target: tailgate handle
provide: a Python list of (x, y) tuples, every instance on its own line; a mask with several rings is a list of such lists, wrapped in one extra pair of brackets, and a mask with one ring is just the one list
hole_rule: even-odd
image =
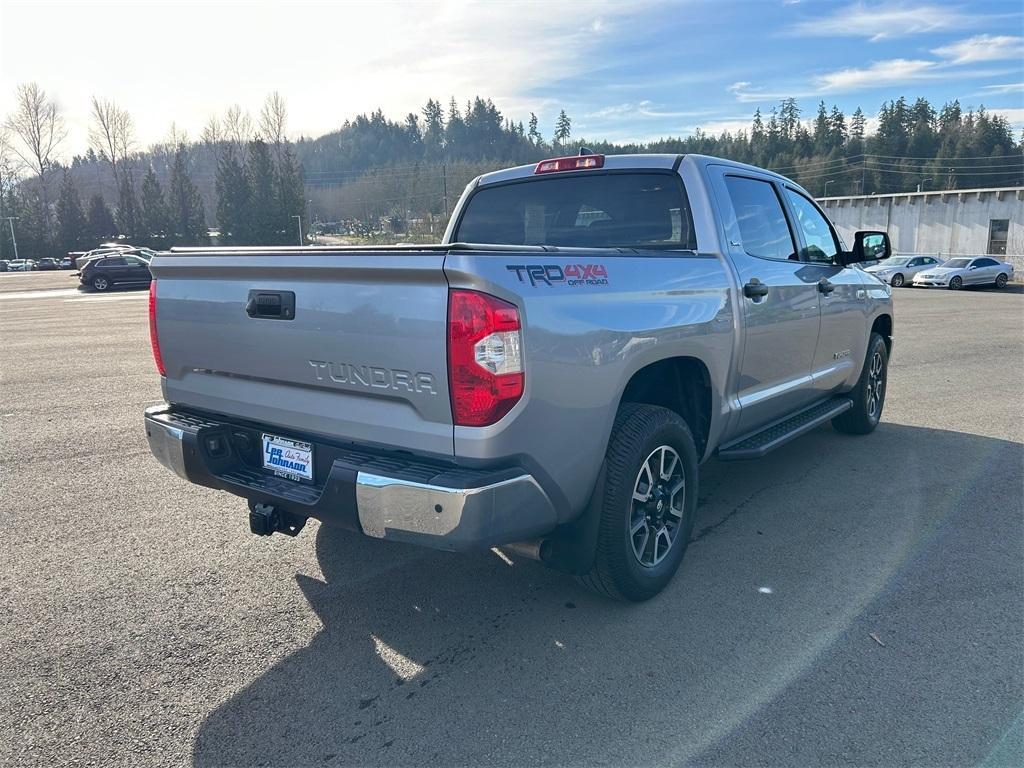
[(295, 292), (286, 291), (250, 290), (246, 306), (246, 312), (249, 317), (266, 319), (289, 320), (293, 319), (295, 315)]

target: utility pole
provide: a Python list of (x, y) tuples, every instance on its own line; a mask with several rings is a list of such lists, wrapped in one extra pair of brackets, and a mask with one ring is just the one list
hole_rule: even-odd
[(448, 196), (446, 174), (446, 165), (442, 163), (443, 192), (443, 197), (445, 217), (446, 221), (449, 217)]
[(302, 225), (302, 215), (292, 215), (291, 219), (292, 218), (297, 220), (298, 227), (298, 231), (299, 245), (302, 246), (303, 244)]
[(15, 233), (13, 225), (13, 221), (19, 217), (5, 217), (9, 225), (13, 248), (14, 252), (14, 256), (15, 260), (18, 260), (18, 254)]
[(862, 175), (860, 191), (860, 195), (866, 195), (866, 166), (867, 158), (865, 155), (862, 159)]
[(311, 236), (316, 243), (315, 236), (313, 233), (313, 229), (311, 209), (311, 205), (312, 201), (308, 198), (306, 202), (307, 226), (307, 231)]

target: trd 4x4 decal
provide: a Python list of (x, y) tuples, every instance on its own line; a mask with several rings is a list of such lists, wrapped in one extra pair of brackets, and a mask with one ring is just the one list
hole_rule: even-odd
[(529, 282), (533, 287), (541, 283), (549, 285), (564, 283), (570, 286), (596, 286), (609, 284), (607, 270), (604, 264), (571, 264), (564, 267), (560, 265), (506, 265), (507, 270), (515, 272), (520, 282)]

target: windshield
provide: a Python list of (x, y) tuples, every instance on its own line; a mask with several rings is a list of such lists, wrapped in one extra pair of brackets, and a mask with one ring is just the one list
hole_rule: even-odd
[(904, 266), (908, 263), (910, 259), (905, 257), (890, 257), (879, 262), (878, 266), (889, 267), (899, 267)]
[(959, 258), (957, 259), (952, 259), (943, 263), (941, 266), (945, 268), (964, 268), (968, 266), (971, 259)]
[(610, 247), (696, 249), (690, 212), (681, 180), (675, 173), (588, 173), (569, 176), (535, 177), (526, 181), (479, 188), (469, 200), (455, 234), (455, 241), (470, 243), (605, 248)]

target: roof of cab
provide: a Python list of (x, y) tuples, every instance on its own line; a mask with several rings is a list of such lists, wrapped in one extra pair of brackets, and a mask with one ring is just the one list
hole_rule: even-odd
[[(681, 162), (691, 163), (702, 167), (711, 164), (726, 165), (732, 167), (754, 171), (780, 178), (785, 178), (769, 170), (717, 157), (694, 154), (610, 154), (605, 156), (603, 170), (658, 169), (671, 169)], [(477, 180), (477, 185), (486, 185), (534, 176), (537, 162), (482, 174)]]

